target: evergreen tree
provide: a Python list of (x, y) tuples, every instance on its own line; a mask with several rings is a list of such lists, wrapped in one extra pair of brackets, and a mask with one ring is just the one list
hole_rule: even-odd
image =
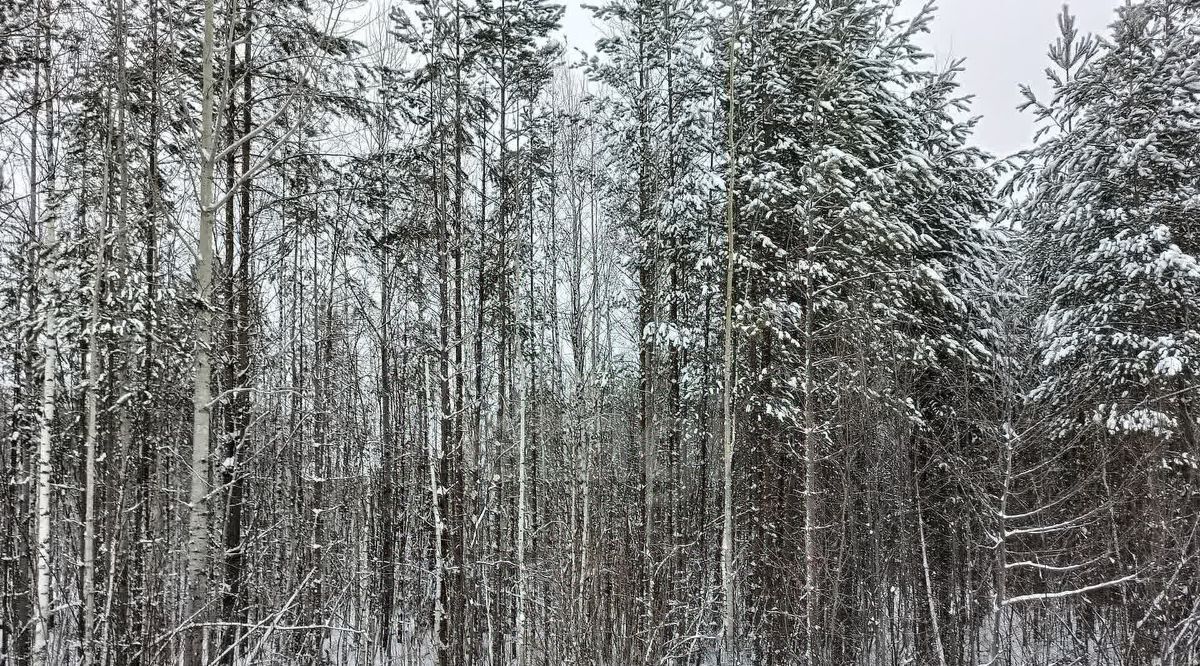
[(1037, 317), (1032, 333), (1036, 368), (1029, 400), (1038, 435), (1055, 448), (1063, 486), (1050, 491), (1075, 494), (1067, 489), (1083, 484), (1097, 491), (1065, 503), (1083, 515), (1104, 511), (1109, 525), (1090, 532), (1077, 523), (1075, 532), (1062, 536), (1079, 552), (1094, 552), (1107, 559), (1104, 566), (1084, 568), (1090, 579), (1066, 574), (1064, 583), (1078, 586), (1105, 580), (1136, 581), (1114, 592), (1131, 623), (1118, 648), (1132, 664), (1157, 656), (1181, 658), (1191, 648), (1178, 646), (1157, 655), (1167, 632), (1191, 611), (1168, 572), (1192, 570), (1177, 558), (1189, 549), (1195, 514), (1177, 499), (1195, 492), (1197, 456), (1191, 389), (1198, 333), (1191, 313), (1200, 283), (1194, 223), (1200, 150), (1195, 129), (1200, 100), (1196, 85), (1200, 4), (1153, 0), (1120, 9), (1110, 43), (1079, 38), (1072, 18), (1064, 12), (1060, 20), (1062, 36), (1051, 50), (1053, 92), (1049, 102), (1027, 101), (1046, 128), (1017, 184), (1024, 199), (1014, 210), (1014, 220), (1025, 231), (1032, 307)]

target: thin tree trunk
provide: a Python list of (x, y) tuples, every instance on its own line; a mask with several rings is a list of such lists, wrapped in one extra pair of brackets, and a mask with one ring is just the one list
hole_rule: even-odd
[[(381, 554), (378, 569), (380, 577), (380, 618), (379, 651), (385, 662), (390, 657), (392, 613), (395, 585), (395, 556), (394, 539), (396, 535), (395, 520), (394, 477), (396, 465), (394, 455), (393, 432), (391, 333), (391, 294), (392, 286), (388, 259), (390, 252), (386, 245), (380, 248), (381, 261), (379, 360), (380, 364), (380, 411), (381, 465), (380, 474), (381, 496), (379, 501)], [(388, 227), (388, 207), (384, 205), (382, 219), (385, 232)]]
[[(229, 263), (230, 299), (228, 305), (232, 322), (229, 343), (233, 362), (230, 429), (227, 437), (223, 480), (227, 487), (227, 514), (222, 536), (224, 545), (223, 574), (225, 587), (222, 600), (222, 618), (232, 625), (224, 633), (225, 639), (221, 653), (222, 664), (233, 666), (240, 633), (239, 626), (246, 623), (245, 605), (242, 598), (243, 576), (243, 547), (242, 542), (243, 486), (242, 453), (248, 441), (251, 405), (249, 392), (250, 382), (250, 294), (251, 290), (250, 259), (252, 248), (250, 161), (252, 141), (246, 140), (241, 145), (237, 262), (235, 270), (232, 253), (226, 258)], [(246, 137), (252, 130), (252, 66), (251, 62), (252, 4), (247, 1), (243, 18), (244, 25), (242, 63), (242, 79), (241, 136)], [(227, 121), (231, 128), (235, 122), (232, 112)], [(233, 170), (233, 157), (231, 152), (230, 165), (231, 175)]]
[[(130, 482), (128, 476), (132, 448), (133, 424), (132, 407), (122, 399), (136, 373), (136, 356), (137, 342), (134, 331), (123, 329), (118, 343), (121, 353), (112, 395), (119, 396), (114, 405), (116, 428), (115, 450), (119, 461), (118, 488), (109, 543), (106, 579), (107, 585), (103, 608), (97, 620), (99, 632), (100, 663), (107, 663), (114, 651), (109, 638), (114, 634), (113, 608), (118, 591), (127, 597), (124, 602), (127, 612), (130, 606), (128, 598), (133, 592), (132, 575), (118, 581), (118, 556), (123, 551), (121, 539), (125, 531), (125, 501)], [(129, 110), (129, 84), (127, 66), (126, 17), (124, 0), (116, 0), (114, 8), (115, 17), (117, 98), (115, 135), (110, 143), (115, 145), (115, 165), (119, 172), (118, 180), (117, 213), (114, 251), (119, 268), (115, 292), (126, 298), (132, 264), (129, 247), (129, 172), (127, 119)], [(123, 319), (130, 317), (130, 306), (122, 300), (117, 309)], [(128, 614), (121, 628), (126, 636), (131, 636), (133, 623)]]
[(203, 7), (203, 38), (201, 52), (201, 125), (199, 149), (200, 171), (199, 196), (199, 232), (196, 268), (197, 288), (197, 311), (193, 329), (194, 335), (193, 369), (194, 377), (192, 404), (193, 416), (187, 554), (187, 621), (191, 626), (185, 631), (184, 666), (203, 666), (205, 635), (203, 624), (207, 611), (208, 577), (207, 568), (209, 517), (210, 512), (208, 471), (210, 463), (211, 371), (210, 349), (213, 335), (212, 281), (214, 209), (214, 162), (217, 155), (213, 113), (216, 95), (213, 68), (215, 33), (215, 0), (205, 0)]
[(518, 443), (518, 494), (516, 547), (518, 588), (515, 635), (516, 653), (516, 666), (525, 666), (527, 662), (526, 647), (526, 615), (527, 597), (526, 550), (525, 546), (527, 527), (526, 507), (527, 489), (526, 451), (527, 447), (527, 397), (522, 389), (520, 396), (520, 409)]
[[(35, 584), (36, 610), (31, 665), (44, 666), (49, 663), (49, 631), (51, 619), (51, 536), (50, 532), (53, 431), (56, 391), (56, 373), (58, 360), (57, 297), (54, 290), (57, 283), (56, 261), (58, 256), (56, 219), (53, 213), (43, 214), (39, 208), (41, 189), (37, 167), (39, 152), (40, 114), (43, 103), (46, 107), (47, 143), (45, 153), (52, 158), (47, 161), (47, 180), (52, 186), (53, 124), (51, 101), (41, 99), (44, 89), (49, 92), (50, 48), (48, 7), (39, 2), (39, 20), (44, 23), (44, 43), (40, 48), (43, 62), (35, 66), (33, 92), (35, 103), (32, 113), (30, 136), (30, 162), (29, 185), (31, 189), (29, 209), (30, 225), (42, 224), (43, 230), (42, 244), (48, 258), (43, 280), (49, 288), (43, 303), (44, 312), (41, 417), (37, 450), (37, 470), (35, 510)], [(42, 78), (42, 65), (45, 65), (45, 82)]]
[[(814, 309), (812, 301), (814, 294), (812, 283), (815, 277), (811, 272), (807, 277), (804, 307), (803, 372), (803, 421), (805, 480), (804, 489), (804, 507), (805, 515), (804, 538), (805, 580), (805, 666), (815, 666), (817, 651), (816, 643), (819, 629), (816, 540), (817, 504), (817, 435), (815, 431), (813, 360), (813, 331), (812, 320)], [(805, 237), (807, 266), (812, 266), (811, 247), (806, 232)]]
[[(155, 313), (158, 292), (157, 271), (157, 216), (160, 210), (160, 192), (158, 154), (159, 119), (160, 115), (159, 89), (160, 77), (158, 41), (159, 8), (158, 0), (150, 0), (148, 11), (149, 34), (151, 50), (149, 117), (146, 152), (148, 163), (148, 176), (144, 236), (145, 252), (144, 269), (147, 281), (144, 305), (146, 311), (152, 314), (148, 319), (145, 334), (144, 355), (141, 361), (141, 375), (149, 378), (155, 351), (156, 318)], [(156, 575), (150, 562), (153, 552), (154, 539), (142, 539), (136, 554), (136, 563), (142, 578), (141, 593), (143, 598), (137, 607), (138, 641), (143, 652), (148, 648), (157, 629), (151, 602)], [(145, 535), (152, 534), (152, 530), (159, 522), (154, 510), (154, 489), (155, 449), (150, 436), (143, 436), (140, 445), (138, 471), (140, 526)], [(147, 430), (153, 431), (148, 422), (153, 412), (144, 409), (142, 418), (146, 420)]]
[[(40, 435), (37, 451), (37, 479), (35, 536), (36, 552), (36, 584), (37, 612), (33, 650), (33, 666), (43, 666), (48, 663), (49, 641), (49, 626), (51, 618), (51, 537), (50, 533), (52, 460), (51, 455), (53, 443), (52, 430), (55, 408), (57, 353), (57, 323), (54, 311), (57, 306), (54, 295), (46, 299), (44, 358), (42, 387)], [(44, 242), (51, 249), (58, 243), (53, 216), (46, 216)], [(45, 271), (48, 284), (55, 284), (55, 272), (52, 266)], [(52, 249), (52, 257), (57, 255)]]
[(723, 421), (723, 509), (722, 564), (723, 621), (722, 642), (723, 664), (737, 664), (737, 649), (735, 631), (735, 575), (733, 553), (733, 501), (732, 472), (734, 452), (733, 371), (733, 314), (736, 229), (735, 231), (735, 184), (737, 176), (737, 159), (734, 122), (735, 116), (734, 78), (736, 69), (737, 16), (729, 47), (727, 143), (730, 154), (729, 171), (726, 184), (726, 264), (724, 292), (724, 340), (722, 405)]
[[(434, 647), (434, 654), (440, 657), (444, 649), (442, 641), (443, 628), (445, 624), (445, 611), (443, 585), (443, 573), (445, 569), (445, 554), (443, 548), (443, 534), (445, 530), (441, 508), (443, 489), (439, 481), (442, 452), (435, 444), (434, 428), (426, 428), (427, 434), (426, 441), (432, 516), (434, 527), (433, 613), (431, 641)], [(445, 420), (433, 409), (434, 398), (430, 389), (429, 359), (422, 359), (425, 393), (428, 397), (429, 405), (424, 407), (427, 413), (426, 422), (437, 423), (439, 430)], [(445, 663), (439, 658), (438, 663)]]
[(992, 638), (989, 650), (989, 664), (997, 664), (1001, 648), (1002, 622), (1007, 593), (1007, 540), (1006, 536), (1007, 526), (1006, 514), (1010, 497), (1013, 459), (1013, 434), (1006, 430), (999, 435), (1003, 438), (1002, 448), (1003, 466), (1001, 495), (996, 517), (997, 542), (994, 547), (994, 586), (992, 624)]
[(655, 309), (657, 268), (653, 253), (658, 243), (657, 224), (651, 233), (651, 176), (649, 90), (649, 71), (644, 6), (638, 2), (638, 42), (637, 47), (638, 87), (640, 93), (636, 107), (639, 145), (637, 231), (641, 235), (651, 234), (652, 239), (641, 256), (638, 274), (640, 295), (638, 328), (639, 360), (639, 427), (642, 450), (642, 544), (640, 580), (644, 624), (641, 628), (645, 642), (643, 659), (649, 661), (653, 659), (655, 624), (655, 533), (656, 465), (657, 447), (655, 439), (654, 407), (657, 328), (655, 320)]
[(945, 652), (942, 640), (931, 577), (929, 560), (926, 543), (925, 528), (921, 503), (919, 485), (914, 478), (914, 498), (916, 505), (918, 524), (918, 535), (922, 559), (923, 575), (926, 592), (926, 598), (935, 648), (939, 666), (947, 666)]
[[(103, 288), (103, 278), (107, 269), (107, 232), (110, 214), (111, 169), (106, 163), (103, 167), (101, 191), (101, 212), (97, 234), (88, 319), (88, 341), (86, 359), (86, 427), (84, 461), (85, 470), (81, 600), (82, 604), (81, 649), (81, 664), (89, 666), (95, 661), (94, 631), (95, 627), (95, 510), (96, 488), (96, 454), (98, 430), (98, 395), (100, 379), (99, 341), (97, 334), (99, 326), (101, 292)], [(113, 129), (110, 112), (106, 110), (105, 155), (111, 154)]]

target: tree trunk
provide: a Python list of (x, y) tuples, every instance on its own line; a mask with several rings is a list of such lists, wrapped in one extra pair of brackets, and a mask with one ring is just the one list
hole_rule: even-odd
[(215, 31), (215, 0), (203, 0), (203, 38), (201, 52), (201, 125), (199, 149), (200, 170), (198, 251), (196, 265), (197, 293), (197, 311), (194, 323), (193, 382), (192, 410), (193, 414), (187, 553), (187, 628), (184, 635), (184, 666), (204, 666), (205, 631), (203, 624), (207, 616), (208, 577), (207, 565), (210, 506), (209, 489), (211, 398), (211, 366), (210, 351), (213, 335), (212, 281), (214, 208), (214, 170), (217, 151), (213, 113), (216, 94), (213, 70)]
[[(48, 6), (39, 2), (39, 18), (44, 24), (44, 43), (40, 46), (43, 62), (35, 65), (33, 91), (34, 101), (30, 133), (30, 193), (29, 216), (31, 225), (41, 224), (43, 228), (43, 247), (49, 259), (42, 278), (48, 287), (43, 304), (43, 354), (40, 428), (37, 448), (34, 556), (36, 609), (31, 662), (33, 666), (46, 666), (49, 662), (50, 625), (52, 620), (51, 589), (52, 565), (50, 523), (52, 509), (51, 500), (52, 456), (58, 356), (57, 303), (57, 272), (55, 264), (58, 257), (57, 225), (53, 212), (43, 214), (39, 207), (41, 187), (38, 178), (37, 162), (39, 157), (40, 113), (42, 105), (46, 106), (46, 142), (45, 153), (48, 157), (46, 180), (53, 186), (52, 160), (54, 131), (51, 99), (42, 100), (43, 89), (48, 96), (50, 89), (50, 43)], [(41, 67), (45, 64), (44, 81)]]
[(523, 389), (519, 396), (520, 408), (518, 443), (518, 494), (516, 548), (517, 560), (517, 579), (518, 589), (515, 634), (516, 656), (516, 666), (526, 666), (527, 661), (526, 646), (526, 611), (528, 590), (526, 568), (526, 549), (527, 515), (526, 507), (527, 487), (526, 453), (527, 445), (527, 398)]
[[(55, 407), (57, 361), (57, 324), (55, 315), (56, 297), (52, 295), (46, 299), (42, 390), (40, 435), (37, 450), (37, 477), (35, 539), (35, 581), (37, 613), (35, 627), (32, 662), (34, 666), (44, 666), (49, 663), (49, 630), (52, 617), (51, 596), (51, 546), (50, 519), (51, 515), (52, 435)], [(45, 221), (44, 243), (50, 248), (55, 248), (57, 241), (54, 218), (48, 215)], [(48, 284), (54, 285), (56, 278), (52, 265), (45, 271)], [(52, 249), (51, 258), (58, 254)]]
[[(813, 332), (812, 319), (814, 311), (812, 300), (814, 296), (813, 282), (815, 276), (811, 271), (807, 277), (804, 307), (803, 370), (803, 422), (805, 479), (804, 486), (804, 507), (805, 515), (804, 538), (805, 583), (805, 666), (815, 666), (818, 653), (816, 644), (819, 630), (816, 537), (817, 521), (817, 443), (818, 439), (815, 429), (813, 358)], [(805, 254), (811, 267), (811, 246)], [(806, 232), (805, 237), (807, 247), (809, 237)]]
[[(98, 428), (98, 395), (100, 379), (100, 357), (98, 335), (101, 293), (107, 268), (107, 234), (110, 212), (111, 169), (106, 163), (103, 168), (101, 191), (101, 211), (97, 234), (88, 319), (88, 339), (86, 359), (86, 426), (84, 460), (85, 467), (81, 597), (82, 606), (81, 647), (81, 664), (89, 666), (95, 661), (94, 631), (95, 617), (95, 535), (96, 455)], [(111, 112), (105, 109), (106, 124), (105, 155), (111, 155), (113, 129), (111, 121)]]
[[(237, 263), (235, 271), (232, 254), (226, 258), (229, 262), (231, 298), (228, 304), (232, 321), (229, 344), (233, 363), (231, 388), (234, 392), (230, 400), (231, 410), (223, 470), (223, 481), (227, 488), (227, 514), (222, 536), (224, 544), (223, 573), (225, 587), (222, 600), (222, 618), (233, 625), (225, 631), (221, 654), (222, 665), (233, 666), (236, 653), (235, 648), (240, 635), (239, 625), (246, 623), (245, 603), (242, 598), (243, 576), (242, 568), (243, 552), (242, 540), (243, 488), (242, 452), (248, 442), (251, 406), (250, 395), (250, 323), (251, 289), (250, 258), (252, 250), (251, 185), (251, 140), (245, 140), (241, 146)], [(242, 63), (241, 137), (247, 137), (252, 130), (252, 3), (248, 0), (242, 18), (244, 25)], [(228, 122), (232, 128), (235, 119), (231, 113)]]
[(736, 232), (735, 227), (735, 187), (737, 175), (737, 162), (734, 121), (735, 117), (734, 77), (736, 70), (737, 16), (729, 47), (727, 139), (730, 160), (726, 185), (726, 264), (724, 294), (724, 337), (722, 402), (723, 460), (722, 592), (723, 596), (722, 664), (736, 664), (738, 651), (735, 632), (735, 589), (732, 481), (735, 431), (733, 405), (734, 378), (733, 369), (733, 316)]

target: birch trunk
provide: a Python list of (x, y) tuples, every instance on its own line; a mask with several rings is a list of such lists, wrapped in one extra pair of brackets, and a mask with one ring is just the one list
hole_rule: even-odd
[[(43, 339), (44, 350), (40, 424), (37, 459), (35, 542), (35, 575), (36, 611), (32, 660), (33, 666), (42, 666), (48, 663), (49, 639), (49, 624), (51, 612), (51, 552), (50, 525), (52, 428), (55, 412), (57, 349), (57, 322), (56, 318), (57, 296), (53, 291), (57, 281), (54, 264), (57, 256), (57, 230), (53, 215), (47, 215), (41, 221), (44, 226), (43, 244), (50, 258), (45, 273), (45, 283), (51, 288), (43, 305), (45, 309)], [(38, 221), (38, 192), (36, 164), (37, 160), (38, 113), (35, 109), (32, 130), (30, 180), (33, 190), (30, 206), (31, 220)], [(39, 84), (35, 74), (35, 99), (40, 95)]]
[(526, 666), (526, 611), (527, 593), (526, 570), (526, 552), (525, 547), (527, 526), (526, 509), (527, 485), (526, 453), (527, 443), (527, 397), (524, 390), (520, 391), (520, 409), (518, 443), (518, 496), (517, 519), (518, 526), (516, 540), (518, 589), (515, 634), (516, 654), (516, 666)]
[(942, 641), (935, 601), (925, 534), (925, 530), (920, 495), (919, 486), (914, 478), (914, 496), (917, 511), (919, 544), (922, 558), (923, 576), (926, 593), (926, 598), (935, 648), (939, 666), (946, 666), (947, 664), (944, 647)]
[(213, 116), (215, 95), (213, 66), (214, 44), (215, 0), (205, 0), (201, 57), (201, 90), (202, 100), (199, 154), (200, 163), (198, 255), (196, 265), (197, 293), (197, 311), (193, 332), (195, 338), (193, 359), (194, 379), (192, 403), (193, 415), (187, 554), (187, 627), (184, 640), (184, 666), (201, 666), (204, 662), (204, 629), (201, 624), (206, 611), (209, 502), (208, 468), (210, 463), (211, 377), (212, 308), (210, 302), (212, 287), (214, 204), (214, 163), (217, 151)]
[(994, 559), (994, 589), (992, 623), (992, 639), (989, 649), (989, 664), (997, 664), (1000, 652), (1003, 612), (1007, 599), (1007, 541), (1006, 532), (1008, 524), (1006, 518), (1011, 489), (1013, 458), (1014, 434), (1010, 428), (1005, 428), (1001, 435), (1003, 444), (1001, 453), (1004, 463), (1000, 501), (996, 516), (996, 539)]
[[(89, 308), (88, 341), (86, 361), (86, 414), (84, 504), (84, 530), (82, 552), (82, 664), (87, 666), (93, 663), (95, 656), (93, 641), (95, 616), (95, 515), (96, 451), (98, 432), (98, 388), (100, 376), (97, 330), (99, 326), (100, 297), (106, 265), (106, 240), (110, 209), (111, 171), (106, 165), (102, 176), (101, 199), (101, 212), (96, 242), (95, 261)], [(105, 154), (111, 154), (112, 140), (111, 116), (107, 114)]]
[[(442, 538), (445, 528), (440, 510), (442, 490), (438, 481), (438, 469), (443, 452), (435, 449), (435, 443), (439, 438), (434, 436), (435, 428), (427, 427), (426, 441), (432, 516), (434, 527), (434, 586), (433, 595), (434, 607), (431, 637), (435, 655), (439, 655), (444, 647), (441, 641), (445, 619), (445, 609), (443, 603), (443, 573), (445, 565)], [(440, 430), (443, 421), (433, 407), (433, 399), (430, 383), (428, 362), (426, 358), (423, 362), (423, 380), (429, 403), (426, 407), (426, 419), (428, 423), (437, 423)]]
[[(818, 597), (815, 530), (817, 515), (816, 492), (816, 464), (817, 458), (815, 424), (815, 411), (813, 407), (814, 380), (812, 359), (813, 351), (813, 333), (812, 320), (814, 309), (812, 301), (814, 294), (812, 283), (814, 277), (810, 272), (807, 282), (804, 306), (803, 375), (803, 421), (805, 474), (804, 495), (805, 524), (804, 529), (805, 591), (805, 666), (814, 666), (817, 652), (815, 646), (819, 624), (817, 610)], [(811, 246), (806, 253), (807, 266), (812, 266)], [(805, 233), (805, 245), (809, 246), (809, 235)]]
[[(51, 549), (50, 528), (52, 426), (55, 413), (57, 350), (57, 325), (54, 309), (56, 305), (54, 296), (50, 296), (49, 301), (46, 305), (44, 341), (45, 345), (42, 389), (40, 434), (37, 451), (36, 534), (36, 556), (35, 569), (37, 608), (33, 650), (33, 666), (42, 666), (48, 663), (49, 638), (48, 627), (51, 614)], [(54, 220), (48, 216), (45, 226), (44, 243), (52, 249), (56, 244), (57, 240)], [(48, 284), (54, 285), (56, 281), (52, 264), (46, 272)]]
[(722, 402), (723, 424), (723, 521), (722, 544), (722, 586), (723, 600), (722, 663), (736, 663), (734, 612), (734, 587), (735, 575), (733, 557), (732, 467), (734, 451), (734, 417), (732, 405), (733, 381), (733, 299), (735, 254), (735, 207), (734, 187), (737, 174), (737, 158), (734, 137), (734, 83), (737, 33), (736, 28), (731, 38), (729, 50), (727, 139), (730, 158), (726, 188), (727, 197), (726, 214), (726, 251), (727, 255), (725, 278), (723, 382)]
[[(41, 46), (45, 67), (44, 82), (40, 66), (35, 67), (33, 90), (35, 104), (32, 114), (30, 137), (30, 221), (32, 226), (43, 224), (43, 245), (49, 258), (44, 280), (49, 289), (44, 304), (44, 346), (40, 426), (37, 453), (35, 544), (35, 583), (36, 609), (32, 660), (33, 666), (44, 666), (49, 661), (49, 626), (51, 615), (51, 536), (50, 531), (52, 463), (51, 452), (53, 444), (52, 435), (56, 394), (56, 370), (58, 361), (57, 322), (57, 277), (55, 264), (58, 254), (56, 221), (53, 213), (45, 214), (39, 209), (40, 188), (37, 169), (40, 110), (43, 81), (46, 91), (50, 91), (50, 44), (48, 7), (39, 4), (39, 17), (44, 23), (44, 42)], [(45, 154), (52, 157), (54, 149), (53, 118), (52, 110), (47, 99), (46, 120), (47, 139)], [(53, 184), (52, 159), (47, 161), (46, 180)]]

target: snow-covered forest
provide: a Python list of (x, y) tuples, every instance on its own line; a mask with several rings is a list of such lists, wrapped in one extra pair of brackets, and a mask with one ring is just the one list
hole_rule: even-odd
[(562, 5), (535, 0), (0, 0), (0, 665), (408, 665), (1197, 666), (1200, 658), (1200, 236), (1200, 0), (1137, 0), (1116, 11), (1106, 32), (1086, 35), (1065, 10), (1045, 61), (1046, 95), (1024, 90), (1039, 132), (1030, 150), (996, 157), (978, 149), (957, 63), (934, 60), (919, 44), (934, 14), (903, 11), (894, 0), (599, 0), (587, 9), (603, 37), (579, 49), (561, 42)]

